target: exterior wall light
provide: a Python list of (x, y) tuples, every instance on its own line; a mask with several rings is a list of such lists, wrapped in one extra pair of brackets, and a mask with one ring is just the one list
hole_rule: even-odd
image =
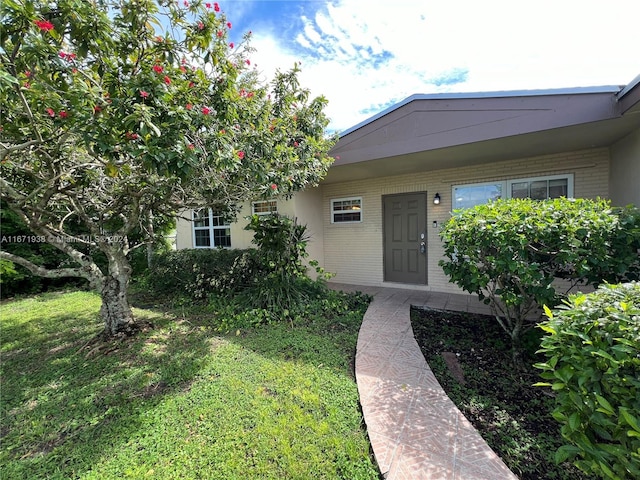
[(441, 197), (440, 197), (439, 193), (436, 193), (433, 199), (433, 203), (436, 205), (439, 205), (441, 201)]

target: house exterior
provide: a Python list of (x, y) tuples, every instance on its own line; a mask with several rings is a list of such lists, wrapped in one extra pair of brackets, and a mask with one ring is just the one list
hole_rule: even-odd
[[(438, 264), (443, 252), (439, 231), (455, 209), (463, 208), (498, 197), (546, 198), (559, 196), (610, 199), (614, 205), (640, 204), (640, 76), (625, 87), (601, 87), (508, 92), (414, 95), (344, 132), (330, 154), (337, 159), (321, 184), (276, 205), (279, 213), (291, 215), (308, 224), (312, 237), (309, 252), (327, 271), (335, 274), (334, 282), (361, 285), (390, 286), (440, 291), (459, 291), (444, 274)], [(177, 248), (192, 248), (202, 222), (178, 221)], [(225, 227), (230, 239), (227, 246), (244, 248), (250, 245), (251, 234), (243, 230), (244, 222)], [(247, 205), (239, 217), (251, 213), (251, 206)], [(253, 209), (264, 210), (263, 204), (254, 204)]]

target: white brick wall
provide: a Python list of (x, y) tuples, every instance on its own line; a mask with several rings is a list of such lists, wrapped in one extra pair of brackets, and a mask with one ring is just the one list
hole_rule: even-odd
[[(244, 230), (249, 221), (245, 218), (252, 214), (251, 206), (251, 202), (245, 202), (236, 217), (236, 221), (231, 224), (231, 248), (243, 249), (256, 246), (252, 242), (253, 236), (253, 232)], [(193, 235), (192, 222), (186, 219), (191, 219), (191, 211), (187, 210), (178, 217), (176, 224), (176, 249), (186, 249), (193, 248)], [(289, 217), (296, 217), (294, 200), (290, 200), (278, 199), (278, 212)], [(300, 223), (304, 223), (304, 219), (299, 219)]]
[[(383, 278), (383, 248), (382, 195), (427, 191), (427, 217), (428, 285), (416, 288), (444, 291), (461, 292), (455, 285), (450, 284), (438, 264), (442, 256), (442, 246), (439, 236), (440, 226), (450, 218), (452, 189), (453, 185), (568, 173), (574, 173), (574, 196), (588, 198), (609, 197), (608, 183), (610, 163), (609, 149), (604, 148), (517, 159), (509, 161), (406, 175), (385, 177), (335, 184), (321, 185), (320, 190), (312, 189), (289, 201), (279, 200), (279, 212), (298, 217), (299, 222), (309, 224), (313, 237), (309, 245), (310, 257), (319, 260), (327, 271), (335, 273), (334, 282), (364, 285), (385, 285)], [(331, 224), (330, 219), (330, 199), (354, 196), (363, 197), (363, 222), (356, 224)], [(251, 246), (251, 233), (244, 230), (246, 223), (243, 217), (250, 214), (250, 207), (247, 203), (238, 217), (238, 222), (232, 225), (232, 246), (237, 249)], [(176, 248), (192, 248), (192, 231), (190, 222), (177, 220)], [(441, 204), (436, 206), (431, 202), (436, 192), (441, 195)], [(438, 221), (438, 228), (433, 227), (433, 221)]]
[[(334, 282), (365, 285), (384, 285), (383, 272), (383, 248), (382, 195), (423, 191), (428, 192), (427, 215), (428, 286), (419, 287), (439, 291), (461, 292), (456, 285), (450, 284), (438, 264), (443, 251), (439, 235), (440, 225), (450, 217), (452, 185), (569, 173), (574, 173), (574, 196), (588, 198), (602, 197), (608, 199), (609, 149), (603, 148), (574, 152), (525, 158), (508, 161), (451, 169), (325, 185), (321, 186), (322, 192), (324, 227), (324, 266), (327, 271), (335, 273)], [(354, 196), (362, 196), (363, 222), (356, 224), (331, 224), (330, 219), (330, 199)], [(436, 192), (441, 196), (441, 205), (433, 205), (432, 200)], [(433, 228), (433, 221), (438, 221), (438, 228)]]

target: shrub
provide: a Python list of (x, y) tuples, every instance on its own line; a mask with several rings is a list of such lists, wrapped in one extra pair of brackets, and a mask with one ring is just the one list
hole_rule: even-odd
[(236, 249), (185, 249), (163, 253), (155, 257), (153, 264), (142, 281), (156, 297), (184, 297), (199, 301), (206, 301), (212, 294), (223, 296), (236, 292), (263, 276), (257, 257), (257, 251), (253, 249), (244, 250)]
[[(638, 248), (640, 244), (640, 215), (634, 207), (615, 211), (606, 200), (571, 199), (559, 198), (543, 201), (524, 199), (499, 200), (457, 212), (442, 230), (445, 259), (439, 263), (451, 281), (470, 293), (476, 293), (491, 307), (498, 322), (511, 337), (515, 352), (523, 332), (539, 319), (538, 308), (544, 305), (556, 306), (564, 294), (556, 291), (554, 279), (565, 279), (574, 285), (581, 283), (599, 284), (604, 279), (616, 282), (634, 278), (638, 271)], [(526, 321), (533, 316), (538, 316), (534, 321)]]
[(262, 324), (270, 324), (283, 321), (288, 321), (293, 325), (302, 325), (313, 321), (319, 316), (330, 322), (339, 317), (339, 323), (332, 325), (332, 329), (344, 328), (343, 323), (349, 321), (361, 321), (362, 317), (367, 306), (372, 300), (372, 296), (359, 292), (347, 293), (330, 289), (325, 282), (306, 278), (297, 279), (299, 289), (303, 293), (305, 300), (288, 304), (274, 305), (273, 309), (251, 307), (246, 301), (253, 290), (246, 290), (243, 294), (231, 299), (221, 299), (213, 296), (208, 307), (213, 315), (211, 320), (214, 328), (219, 331), (224, 332), (253, 327)]
[[(296, 220), (282, 215), (273, 214), (265, 216), (252, 215), (246, 229), (254, 232), (253, 242), (258, 246), (260, 270), (265, 274), (242, 293), (242, 302), (254, 308), (265, 309), (281, 317), (289, 318), (294, 306), (307, 301), (322, 288), (323, 277), (316, 281), (312, 281), (306, 276), (307, 268), (302, 261), (309, 256), (306, 250), (308, 239), (306, 225), (299, 225)], [(321, 269), (317, 269), (319, 274)]]
[(557, 406), (552, 415), (561, 423), (561, 434), (569, 443), (558, 450), (555, 457), (558, 462), (570, 459), (583, 471), (610, 479), (623, 479), (640, 478), (640, 283), (634, 282), (618, 285), (603, 285), (595, 293), (571, 295), (565, 306), (554, 311), (546, 309), (548, 320), (539, 326), (548, 334), (542, 339), (541, 350), (548, 360), (535, 366), (543, 370), (541, 376), (549, 382), (537, 384), (549, 386), (556, 392)]
[(614, 208), (613, 212), (618, 218), (619, 227), (617, 228), (613, 237), (610, 241), (610, 248), (613, 253), (609, 262), (599, 269), (594, 269), (593, 273), (595, 277), (590, 279), (593, 282), (605, 280), (610, 283), (618, 283), (640, 280), (640, 208), (630, 205), (630, 206)]
[(316, 281), (306, 275), (307, 268), (303, 261), (308, 255), (306, 251), (307, 240), (306, 227), (287, 217), (275, 214), (261, 217), (254, 215), (246, 229), (254, 232), (254, 242), (258, 248), (243, 250), (221, 249), (198, 249), (174, 251), (157, 257), (143, 282), (155, 297), (181, 297), (199, 301), (207, 301), (219, 329), (223, 331), (286, 320), (294, 322), (314, 313), (310, 307), (317, 308), (335, 297), (326, 284), (322, 269), (316, 268), (320, 276)]
[(306, 268), (303, 264), (303, 259), (308, 256), (306, 248), (308, 242), (307, 229), (306, 225), (299, 225), (296, 220), (283, 215), (273, 214), (263, 216), (251, 215), (249, 224), (244, 229), (252, 231), (254, 235), (252, 241), (260, 251), (260, 260), (266, 270), (284, 277), (300, 277), (305, 276)]

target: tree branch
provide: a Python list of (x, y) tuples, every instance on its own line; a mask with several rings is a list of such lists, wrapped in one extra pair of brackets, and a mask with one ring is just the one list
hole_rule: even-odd
[(5, 145), (4, 143), (0, 143), (2, 150), (0, 150), (0, 161), (2, 161), (12, 152), (26, 149), (34, 145), (38, 145), (42, 143), (42, 140), (30, 140), (20, 144), (9, 146)]
[(21, 257), (5, 251), (0, 251), (0, 258), (8, 260), (16, 264), (23, 266), (33, 274), (42, 277), (49, 278), (78, 277), (87, 279), (92, 285), (96, 285), (97, 278), (95, 278), (95, 274), (82, 267), (72, 268), (48, 269), (33, 263)]
[[(64, 232), (58, 232), (53, 228), (39, 222), (32, 216), (27, 215), (24, 210), (20, 205), (20, 199), (24, 197), (14, 190), (8, 183), (4, 192), (10, 194), (4, 197), (7, 202), (9, 208), (18, 215), (31, 231), (48, 239), (47, 242), (59, 250), (65, 253), (84, 268), (87, 272), (91, 272), (97, 278), (101, 278), (102, 273), (96, 264), (82, 252), (73, 248), (67, 240), (77, 238)], [(0, 186), (5, 187), (6, 182), (0, 178)], [(55, 233), (61, 233), (63, 238), (56, 237)]]

